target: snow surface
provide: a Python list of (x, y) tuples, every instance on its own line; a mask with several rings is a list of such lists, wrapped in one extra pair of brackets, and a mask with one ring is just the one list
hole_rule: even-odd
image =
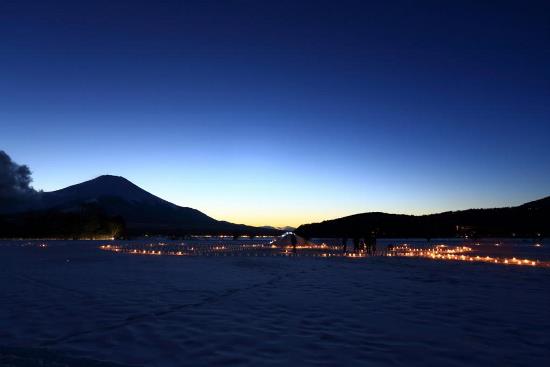
[(141, 256), (100, 251), (98, 245), (105, 242), (79, 241), (49, 241), (46, 248), (36, 246), (41, 242), (0, 241), (0, 365), (89, 366), (261, 366), (294, 365), (344, 366), (349, 365), (406, 366), (545, 366), (550, 360), (550, 269), (474, 263), (379, 257), (362, 259), (295, 257), (207, 257)]

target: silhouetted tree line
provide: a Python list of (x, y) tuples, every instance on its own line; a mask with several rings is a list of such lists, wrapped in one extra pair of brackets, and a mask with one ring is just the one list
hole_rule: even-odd
[(347, 238), (367, 238), (372, 235), (379, 237), (413, 237), (426, 238), (464, 236), (474, 237), (547, 237), (550, 233), (550, 197), (516, 207), (489, 209), (474, 209), (419, 216), (390, 214), (377, 212), (354, 215), (338, 219), (300, 226), (295, 232), (305, 238), (320, 237)]
[(76, 239), (107, 237), (113, 237), (117, 238), (125, 235), (125, 222), (120, 216), (108, 216), (100, 209), (92, 205), (83, 205), (71, 210), (56, 210), (34, 211), (16, 214), (4, 215), (0, 216), (0, 238), (53, 238)]

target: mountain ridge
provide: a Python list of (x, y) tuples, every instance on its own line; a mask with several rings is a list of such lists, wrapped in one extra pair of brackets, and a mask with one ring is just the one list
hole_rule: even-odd
[(420, 215), (394, 214), (379, 212), (372, 212), (360, 213), (316, 223), (303, 224), (296, 229), (296, 233), (308, 238), (315, 237), (340, 237), (344, 238), (373, 236), (378, 237), (424, 237), (422, 238), (465, 236), (473, 237), (506, 236), (544, 237), (550, 235), (550, 195), (543, 198), (512, 207), (507, 207), (483, 209), (471, 209)]
[(278, 234), (282, 231), (231, 223), (215, 219), (194, 208), (179, 206), (148, 192), (121, 176), (107, 175), (102, 175), (95, 178), (57, 190), (48, 192), (42, 192), (22, 210), (12, 213), (12, 218), (23, 218), (25, 214), (34, 213), (33, 216), (49, 216), (89, 211), (104, 218), (115, 218), (124, 220), (125, 233), (131, 235), (154, 234), (176, 235), (197, 234), (232, 234), (236, 235), (245, 234), (255, 235), (264, 234)]

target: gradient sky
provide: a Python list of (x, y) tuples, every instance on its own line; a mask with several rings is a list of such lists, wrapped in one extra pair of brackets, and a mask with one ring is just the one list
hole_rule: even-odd
[(218, 219), (255, 225), (294, 225), (361, 212), (429, 213), (443, 210), (513, 205), (550, 195), (550, 1), (526, 1), (342, 1), (32, 1), (0, 1), (0, 146), (17, 162), (31, 166), (35, 189), (54, 190), (106, 173), (122, 175), (148, 191), (180, 205), (194, 207)]

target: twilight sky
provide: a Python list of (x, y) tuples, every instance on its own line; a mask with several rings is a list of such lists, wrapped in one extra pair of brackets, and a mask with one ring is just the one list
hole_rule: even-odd
[(154, 194), (177, 204), (194, 207), (216, 218), (254, 225), (294, 225), (368, 211), (420, 214), (455, 209), (512, 205), (550, 195), (550, 2), (546, 1), (353, 1), (117, 1), (113, 0), (43, 1), (0, 1), (0, 147), (19, 163), (31, 166), (35, 189), (54, 190), (106, 173), (121, 175)]

